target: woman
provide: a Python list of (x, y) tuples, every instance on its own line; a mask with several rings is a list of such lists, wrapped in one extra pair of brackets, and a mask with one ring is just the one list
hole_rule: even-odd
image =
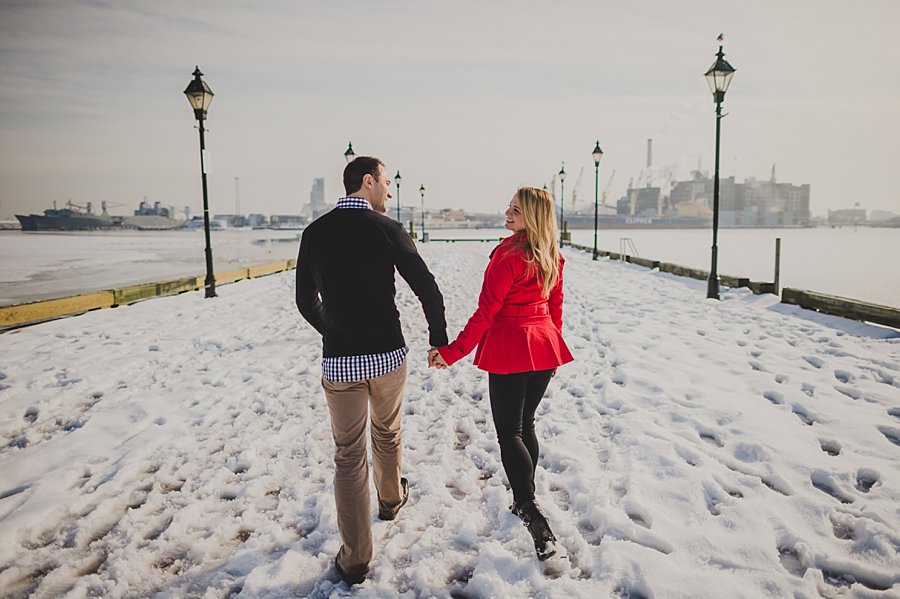
[(486, 271), (477, 309), (455, 341), (429, 352), (429, 365), (443, 369), (469, 354), (477, 344), (474, 364), (489, 373), (489, 391), (492, 415), (500, 445), (502, 462), (514, 496), (512, 511), (522, 519), (533, 538), (539, 559), (546, 559), (555, 553), (555, 537), (535, 501), (534, 475), (539, 449), (534, 423), (535, 412), (557, 367), (574, 360), (561, 336), (563, 295), (562, 286), (564, 261), (558, 250), (555, 208), (548, 191), (524, 186), (513, 197), (506, 212), (505, 227), (515, 233), (502, 241), (492, 252)]

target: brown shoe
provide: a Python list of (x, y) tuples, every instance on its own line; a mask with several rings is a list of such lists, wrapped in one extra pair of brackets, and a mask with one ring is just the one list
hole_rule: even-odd
[(409, 486), (407, 478), (401, 478), (400, 481), (401, 485), (402, 497), (400, 502), (396, 507), (388, 509), (379, 509), (379, 513), (378, 516), (380, 520), (387, 521), (393, 520), (399, 511), (407, 502), (409, 495)]
[(341, 579), (349, 586), (362, 583), (366, 580), (366, 573), (356, 574), (355, 575), (347, 573), (340, 565), (335, 557), (334, 564), (335, 568)]

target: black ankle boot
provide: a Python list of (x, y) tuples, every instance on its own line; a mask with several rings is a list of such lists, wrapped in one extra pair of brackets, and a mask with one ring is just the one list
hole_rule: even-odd
[(533, 500), (520, 506), (515, 506), (514, 511), (522, 520), (531, 535), (533, 539), (537, 555), (540, 560), (544, 560), (550, 557), (556, 553), (556, 549), (555, 544), (557, 539), (550, 528), (546, 518)]

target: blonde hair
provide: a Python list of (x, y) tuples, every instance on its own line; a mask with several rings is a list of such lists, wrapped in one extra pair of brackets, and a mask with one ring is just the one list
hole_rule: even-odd
[(545, 190), (532, 187), (520, 187), (515, 194), (520, 204), (527, 237), (527, 243), (529, 270), (535, 272), (544, 297), (548, 297), (559, 277), (559, 250), (557, 244), (556, 212), (552, 196)]

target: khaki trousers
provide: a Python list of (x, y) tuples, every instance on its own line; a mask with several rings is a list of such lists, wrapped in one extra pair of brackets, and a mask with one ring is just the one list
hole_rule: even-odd
[(342, 540), (342, 546), (336, 559), (343, 570), (352, 575), (366, 573), (373, 554), (371, 524), (372, 520), (368, 479), (368, 467), (365, 430), (370, 415), (374, 479), (380, 509), (391, 509), (401, 502), (401, 406), (407, 374), (407, 365), (405, 360), (400, 366), (383, 376), (356, 382), (333, 382), (322, 378), (322, 383), (329, 408), (335, 448), (335, 465), (334, 488), (338, 524)]

